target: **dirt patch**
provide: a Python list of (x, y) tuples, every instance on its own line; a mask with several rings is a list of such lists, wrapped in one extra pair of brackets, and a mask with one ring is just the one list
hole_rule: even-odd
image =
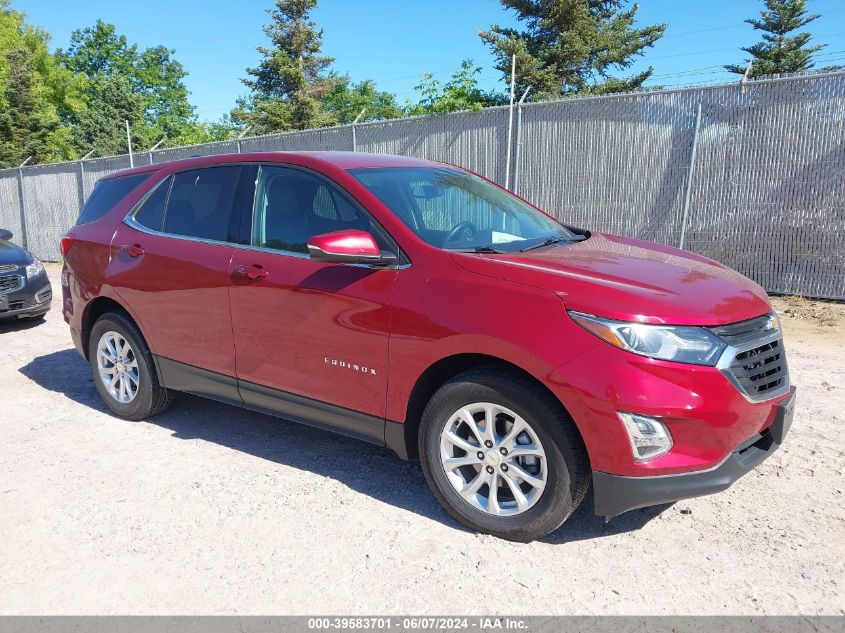
[(723, 494), (628, 513), (607, 524), (592, 515), (589, 501), (561, 529), (542, 541), (524, 545), (467, 532), (442, 510), (427, 489), (418, 466), (400, 461), (386, 450), (277, 419), (188, 396), (180, 396), (166, 413), (144, 422), (128, 422), (108, 416), (94, 389), (88, 366), (73, 349), (60, 310), (58, 268), (49, 267), (57, 297), (45, 323), (0, 326), (0, 544), (0, 612), (7, 614), (379, 614), (845, 614), (845, 477), (845, 336), (842, 329), (782, 309), (792, 380), (799, 387), (796, 417), (788, 440), (777, 453)]
[(774, 297), (772, 301), (773, 305), (782, 318), (786, 317), (796, 320), (806, 321), (819, 326), (835, 328), (841, 325), (845, 319), (845, 304), (834, 302), (812, 300), (796, 295)]

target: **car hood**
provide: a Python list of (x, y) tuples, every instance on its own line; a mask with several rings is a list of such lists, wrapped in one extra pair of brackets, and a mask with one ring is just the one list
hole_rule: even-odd
[(473, 254), (453, 253), (453, 258), (461, 267), (476, 273), (543, 288), (559, 294), (568, 309), (621, 320), (661, 324), (692, 325), (718, 325), (753, 318), (771, 310), (766, 293), (760, 286), (732, 269), (699, 255), (664, 245), (601, 233), (592, 233), (589, 239), (571, 244), (562, 244), (523, 253), (493, 254)]
[(11, 242), (0, 240), (0, 265), (15, 264), (24, 265), (31, 262), (31, 258), (25, 250), (19, 246)]

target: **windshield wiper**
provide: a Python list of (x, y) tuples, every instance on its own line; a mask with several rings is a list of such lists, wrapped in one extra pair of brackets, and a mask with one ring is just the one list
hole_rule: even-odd
[(496, 253), (500, 254), (505, 252), (504, 251), (497, 249), (492, 246), (488, 245), (480, 245), (472, 248), (462, 249), (451, 249), (457, 252), (472, 253)]
[(481, 246), (476, 246), (473, 250), (473, 252), (478, 253), (501, 253), (504, 252), (489, 245), (483, 245)]
[(578, 235), (573, 236), (574, 237), (557, 236), (549, 238), (540, 243), (521, 249), (520, 252), (524, 252), (548, 246), (562, 242), (569, 242), (569, 243), (582, 241), (586, 239), (586, 236)]

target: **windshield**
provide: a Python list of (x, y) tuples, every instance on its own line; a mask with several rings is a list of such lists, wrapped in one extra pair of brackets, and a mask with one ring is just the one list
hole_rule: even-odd
[(348, 171), (376, 196), (417, 235), (429, 244), (448, 250), (487, 252), (510, 252), (540, 247), (560, 241), (571, 241), (582, 239), (557, 222), (506, 191), (479, 177), (459, 169), (444, 167), (418, 167), (414, 168), (362, 168)]

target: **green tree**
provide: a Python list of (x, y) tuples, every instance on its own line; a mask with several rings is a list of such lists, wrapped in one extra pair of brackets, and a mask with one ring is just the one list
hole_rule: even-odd
[(420, 95), (418, 102), (406, 105), (405, 112), (410, 115), (434, 114), (468, 110), (478, 110), (486, 106), (496, 105), (502, 101), (501, 97), (483, 91), (479, 88), (477, 76), (482, 69), (468, 59), (462, 62), (460, 66), (445, 83), (438, 81), (429, 73), (424, 74), (419, 85), (414, 88)]
[(332, 124), (351, 124), (363, 110), (361, 121), (369, 121), (396, 118), (403, 116), (403, 111), (396, 101), (395, 95), (389, 92), (379, 91), (372, 80), (366, 80), (353, 84), (348, 75), (330, 75), (333, 82), (332, 86), (321, 99), (320, 103), (327, 117), (331, 118)]
[(114, 25), (98, 20), (94, 26), (73, 30), (67, 50), (57, 49), (56, 55), (65, 67), (89, 77), (100, 75), (117, 75), (135, 78), (135, 69), (139, 55), (137, 45), (130, 44), (125, 36), (118, 33)]
[[(28, 130), (43, 142), (36, 143), (39, 147), (34, 159), (40, 161), (67, 159), (76, 157), (70, 141), (70, 131), (64, 125), (54, 125), (58, 118), (76, 113), (85, 107), (85, 92), (87, 83), (84, 76), (72, 72), (59, 65), (49, 49), (49, 35), (43, 30), (27, 24), (23, 13), (11, 9), (8, 0), (0, 0), (0, 111), (6, 115), (7, 129)], [(22, 113), (14, 111), (10, 99), (19, 105), (23, 102), (15, 96), (16, 86), (31, 91), (25, 99), (31, 99), (26, 107), (31, 107), (31, 117), (23, 127), (16, 128), (14, 122)], [(40, 122), (49, 126), (49, 132), (43, 135), (38, 130), (27, 127)], [(6, 147), (5, 154), (10, 157), (10, 137), (0, 137), (0, 142)]]
[[(814, 67), (813, 55), (826, 45), (809, 45), (812, 36), (807, 32), (794, 32), (820, 17), (818, 14), (807, 14), (806, 0), (765, 0), (765, 9), (760, 12), (760, 19), (751, 19), (745, 20), (757, 30), (763, 31), (762, 42), (741, 49), (750, 55), (752, 64), (749, 73), (751, 77), (806, 71)], [(731, 64), (724, 67), (731, 72), (745, 75), (749, 59), (743, 64)], [(832, 66), (825, 69), (832, 70), (842, 67)]]
[(138, 140), (140, 136), (136, 131), (144, 129), (144, 106), (141, 96), (135, 92), (133, 85), (125, 76), (100, 73), (94, 76), (90, 81), (88, 107), (73, 117), (71, 125), (72, 133), (72, 142), (78, 154), (83, 155), (92, 150), (97, 154), (105, 156), (128, 153), (128, 147), (124, 121), (129, 121), (135, 138), (132, 149), (143, 147), (143, 142)]
[(226, 114), (218, 120), (209, 122), (199, 121), (183, 127), (170, 145), (191, 145), (230, 140), (234, 139), (241, 130), (231, 119), (230, 115)]
[(652, 75), (652, 68), (627, 77), (615, 77), (610, 74), (626, 69), (664, 34), (666, 24), (635, 27), (637, 4), (625, 10), (626, 0), (500, 0), (505, 7), (516, 12), (518, 20), (526, 25), (524, 29), (505, 28), (495, 25), (479, 35), (491, 48), (498, 61), (497, 67), (510, 82), (511, 55), (516, 54), (516, 83), (519, 93), (530, 85), (535, 99), (553, 98), (576, 93), (610, 93), (636, 90)]
[(44, 162), (55, 158), (55, 137), (60, 128), (60, 122), (54, 107), (46, 99), (43, 88), (34, 81), (35, 70), (32, 52), (25, 48), (9, 51), (5, 57), (5, 64), (8, 77), (3, 95), (5, 107), (0, 113), (0, 167), (15, 167), (31, 156), (33, 162)]
[(242, 81), (253, 93), (246, 99), (241, 100), (231, 115), (235, 121), (249, 126), (253, 132), (262, 133), (317, 127), (331, 123), (331, 117), (324, 112), (320, 101), (332, 88), (336, 81), (326, 74), (334, 60), (321, 54), (322, 32), (311, 18), (309, 13), (317, 6), (317, 0), (275, 0), (274, 8), (267, 10), (273, 21), (263, 28), (272, 45), (256, 48), (262, 57), (259, 65), (246, 71), (250, 77)]
[(118, 33), (115, 26), (98, 20), (94, 26), (73, 31), (68, 49), (55, 53), (65, 68), (88, 77), (90, 81), (87, 111), (68, 118), (74, 130), (75, 142), (80, 151), (94, 150), (101, 155), (126, 150), (124, 119), (129, 121), (133, 136), (133, 146), (138, 149), (151, 146), (162, 138), (167, 138), (169, 143), (189, 133), (197, 124), (193, 108), (189, 102), (189, 93), (184, 83), (187, 74), (181, 64), (173, 58), (174, 51), (163, 46), (157, 46), (141, 50), (123, 35)]
[(196, 123), (194, 108), (189, 101), (189, 92), (183, 82), (187, 74), (180, 62), (172, 58), (176, 51), (162, 46), (156, 46), (141, 52), (137, 65), (137, 83), (136, 90), (143, 95), (144, 113), (147, 133), (145, 139), (147, 143), (156, 143), (160, 138), (176, 139)]

